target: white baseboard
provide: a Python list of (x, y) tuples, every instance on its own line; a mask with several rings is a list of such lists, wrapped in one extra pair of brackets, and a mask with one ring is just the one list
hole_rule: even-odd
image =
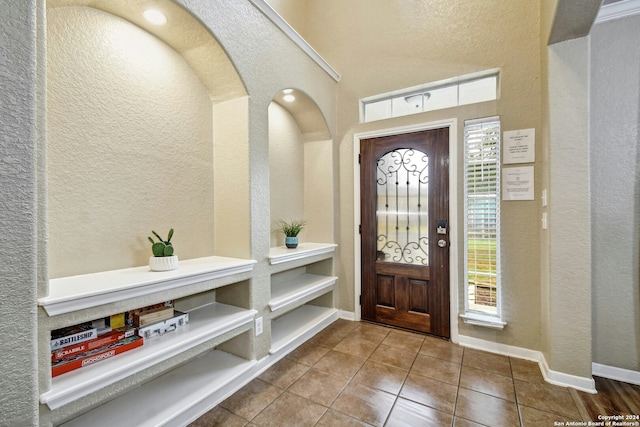
[(468, 336), (460, 335), (458, 339), (460, 345), (467, 347), (527, 360), (537, 362), (545, 381), (555, 385), (569, 387), (590, 393), (596, 393), (595, 382), (592, 377), (580, 377), (551, 370), (541, 352), (514, 346), (492, 342)]
[(459, 335), (458, 342), (462, 346), (504, 355), (532, 361), (539, 362), (542, 356), (542, 354), (538, 351), (493, 342), (463, 335)]
[(355, 314), (356, 313), (343, 310), (339, 310), (338, 313), (338, 317), (341, 319), (353, 321), (355, 321)]
[(546, 381), (552, 384), (567, 387), (571, 387), (578, 390), (593, 394), (597, 394), (597, 391), (595, 387), (595, 380), (591, 377), (581, 377), (552, 370), (548, 367), (545, 357), (541, 354), (541, 360), (539, 363), (541, 370)]
[(596, 363), (592, 363), (592, 373), (597, 376), (628, 383), (638, 385), (640, 385), (640, 372), (636, 371), (619, 368)]

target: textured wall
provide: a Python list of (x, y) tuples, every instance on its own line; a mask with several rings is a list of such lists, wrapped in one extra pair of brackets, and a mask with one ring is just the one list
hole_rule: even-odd
[(640, 371), (640, 60), (640, 15), (595, 25), (591, 35), (591, 99), (590, 103), (591, 163), (592, 262), (594, 334), (593, 349), (594, 362), (630, 370)]
[(152, 229), (165, 236), (171, 226), (177, 231), (173, 240), (179, 259), (213, 255), (213, 162), (212, 105), (207, 91), (181, 56), (157, 38), (124, 20), (95, 9), (80, 7), (48, 9), (48, 110), (49, 264), (51, 277), (56, 277), (144, 265), (148, 262), (150, 247), (147, 237)]
[(335, 177), (333, 157), (333, 145), (331, 140), (319, 141), (305, 142), (304, 147), (305, 186), (304, 193), (305, 218), (310, 222), (305, 235), (307, 241), (335, 243), (334, 234), (335, 211), (334, 206), (334, 183)]
[[(304, 173), (305, 163), (304, 142), (299, 129), (293, 117), (281, 106), (274, 102), (269, 105), (269, 175), (271, 192), (270, 197), (271, 228), (273, 232), (270, 240), (272, 246), (284, 246), (284, 234), (275, 231), (278, 227), (278, 221), (282, 220), (287, 221), (305, 218), (304, 193), (305, 177)], [(304, 241), (306, 232), (304, 231), (299, 235), (300, 241)]]
[[(319, 141), (305, 142), (298, 121), (285, 108), (274, 102), (269, 107), (269, 127), (270, 201), (271, 223), (272, 230), (279, 228), (279, 220), (303, 219), (307, 221), (307, 225), (299, 236), (301, 242), (307, 241), (316, 242), (334, 242), (333, 228), (333, 185), (334, 173), (331, 141)], [(284, 246), (284, 235), (280, 232), (273, 232), (271, 238), (271, 246)], [(317, 106), (313, 105), (308, 108), (317, 110)]]
[(588, 37), (555, 44), (549, 48), (550, 149), (549, 228), (549, 286), (546, 317), (550, 326), (545, 357), (551, 370), (586, 378), (591, 378), (591, 252), (589, 198), (589, 147), (588, 112), (589, 88)]
[(306, 23), (308, 19), (314, 19), (308, 15), (307, 10), (308, 1), (292, 0), (267, 0), (267, 3), (283, 17), (287, 23), (293, 27), (303, 38), (306, 37)]
[[(540, 276), (541, 282), (541, 319), (542, 345), (541, 350), (544, 354), (548, 353), (550, 329), (549, 308), (549, 290), (550, 286), (549, 267), (549, 231), (542, 231), (541, 238)], [(541, 72), (541, 129), (538, 133), (542, 152), (540, 173), (542, 188), (547, 190), (550, 186), (549, 177), (549, 143), (550, 133), (549, 124), (550, 120), (549, 101), (549, 76), (547, 72)], [(548, 57), (547, 40), (552, 26), (555, 13), (556, 0), (541, 1), (540, 28), (541, 70), (548, 70)], [(548, 205), (542, 209), (548, 216)]]
[(0, 230), (2, 237), (0, 247), (0, 325), (0, 352), (3, 356), (0, 371), (0, 424), (8, 426), (29, 426), (37, 423), (37, 378), (35, 342), (36, 330), (35, 323), (37, 227), (36, 192), (37, 121), (35, 107), (37, 82), (36, 65), (36, 1), (15, 0), (3, 3), (0, 24), (0, 102)]
[[(42, 214), (36, 210), (36, 203), (46, 199), (46, 186), (36, 177), (36, 166), (44, 172), (44, 157), (36, 163), (36, 152), (45, 154), (45, 144), (37, 139), (35, 117), (55, 121), (71, 106), (61, 105), (47, 111), (44, 98), (35, 99), (35, 92), (43, 94), (46, 73), (74, 73), (72, 68), (53, 69), (44, 46), (46, 23), (35, 24), (35, 1), (11, 0), (3, 2), (0, 24), (0, 124), (2, 128), (0, 135), (0, 204), (2, 211), (0, 222), (3, 240), (12, 244), (0, 246), (2, 261), (2, 341), (0, 348), (4, 357), (2, 371), (0, 405), (1, 423), (13, 426), (47, 424), (52, 417), (46, 414), (38, 421), (38, 395), (45, 390), (47, 380), (38, 388), (35, 362), (36, 346), (36, 287), (46, 293), (47, 236), (37, 229), (37, 218), (54, 222), (55, 212), (47, 212), (44, 202)], [(317, 103), (333, 132), (335, 125), (335, 82), (292, 43), (248, 2), (232, 0), (183, 0), (176, 3), (183, 5), (219, 40), (232, 60), (251, 97), (231, 101), (214, 112), (209, 108), (206, 121), (211, 126), (211, 114), (217, 120), (225, 120), (226, 128), (218, 134), (217, 148), (226, 143), (221, 157), (237, 154), (234, 171), (239, 175), (239, 184), (216, 188), (216, 197), (234, 202), (229, 210), (219, 212), (226, 223), (225, 241), (217, 241), (223, 251), (235, 252), (238, 247), (231, 232), (238, 219), (242, 222), (240, 252), (258, 260), (250, 286), (251, 306), (267, 314), (270, 278), (267, 259), (270, 238), (268, 140), (268, 106), (274, 94), (286, 87), (302, 88)], [(100, 111), (97, 118), (92, 105), (85, 105), (86, 111), (94, 113), (84, 125), (87, 135), (99, 139), (103, 132), (113, 132), (123, 111)], [(108, 32), (101, 29), (77, 28), (82, 36), (65, 42), (75, 43), (85, 39), (96, 49), (112, 48)], [(264, 335), (254, 339), (254, 353), (259, 359), (268, 353), (270, 325), (266, 322)], [(173, 67), (155, 68), (147, 76), (150, 80), (161, 74), (185, 71), (176, 61)], [(95, 75), (68, 76), (71, 84), (77, 78), (87, 84), (101, 84)], [(129, 379), (107, 390), (107, 394), (126, 389), (135, 379)], [(113, 180), (129, 173), (128, 166), (112, 170)], [(153, 93), (144, 93), (146, 102), (145, 109), (154, 109)], [(81, 407), (69, 404), (59, 416), (69, 416)], [(201, 93), (188, 93), (189, 103), (200, 103)], [(80, 42), (77, 60), (84, 61), (86, 53)], [(98, 402), (102, 397), (100, 392), (81, 403)], [(183, 104), (176, 102), (173, 114), (179, 118)], [(41, 341), (42, 359), (46, 360), (46, 341)], [(122, 101), (122, 107), (130, 107), (135, 98)], [(194, 136), (188, 136), (175, 143), (182, 146)], [(203, 157), (207, 166), (211, 167), (211, 153)], [(78, 165), (92, 158), (76, 156)], [(36, 40), (40, 42), (38, 61), (36, 68)], [(141, 240), (147, 235), (149, 226), (145, 224)], [(36, 255), (39, 251), (42, 265), (36, 265)], [(122, 141), (110, 139), (103, 144), (116, 144)], [(44, 18), (44, 1), (38, 1), (42, 14)], [(72, 28), (59, 30), (68, 37)], [(110, 129), (98, 128), (104, 123), (112, 125)], [(122, 71), (132, 73), (135, 67), (131, 66)], [(229, 214), (234, 208), (239, 211), (235, 217)], [(136, 247), (127, 247), (130, 254), (136, 252)], [(112, 78), (113, 69), (103, 69)], [(207, 132), (210, 151), (212, 134)], [(171, 49), (155, 45), (167, 53)], [(184, 127), (192, 123), (187, 116)], [(127, 182), (127, 186), (135, 186), (138, 182)], [(88, 117), (78, 114), (67, 118)], [(59, 126), (69, 126), (63, 119)], [(96, 41), (98, 37), (104, 37), (99, 45)], [(61, 319), (44, 320), (60, 323)], [(205, 208), (210, 218), (213, 211)], [(36, 286), (37, 273), (41, 282)], [(88, 239), (97, 240), (92, 233)], [(132, 126), (126, 120), (123, 126)], [(120, 21), (123, 28), (129, 25)]]
[[(249, 2), (239, 2), (235, 0), (217, 0), (213, 8), (210, 1), (194, 0), (179, 1), (201, 20), (211, 31), (228, 53), (243, 81), (249, 94), (248, 119), (249, 203), (250, 239), (250, 257), (258, 261), (254, 268), (251, 284), (251, 295), (252, 307), (259, 311), (258, 316), (269, 316), (268, 302), (270, 295), (270, 271), (267, 259), (271, 241), (271, 228), (269, 162), (269, 119), (268, 108), (275, 94), (286, 88), (295, 88), (307, 94), (317, 105), (324, 117), (331, 134), (335, 131), (335, 82), (296, 46)], [(264, 334), (254, 338), (254, 352), (258, 359), (267, 355), (270, 347), (270, 324), (267, 320), (264, 325)]]
[(248, 202), (250, 197), (249, 192), (249, 184), (250, 180), (248, 152), (248, 101), (246, 96), (237, 99), (215, 104), (214, 109), (214, 191), (215, 211), (214, 215), (215, 235), (215, 255), (243, 258), (252, 258), (249, 250), (251, 237), (250, 232)]
[[(540, 128), (540, 80), (539, 3), (523, 0), (504, 2), (495, 0), (478, 2), (379, 0), (308, 0), (308, 15), (314, 18), (306, 21), (305, 35), (310, 43), (341, 75), (338, 103), (339, 182), (341, 278), (340, 309), (354, 311), (354, 233), (358, 226), (353, 221), (354, 199), (358, 197), (353, 185), (353, 137), (355, 133), (454, 118), (458, 119), (458, 142), (463, 140), (463, 120), (500, 114), (503, 130)], [(540, 349), (540, 219), (540, 174), (536, 174), (536, 201), (506, 202), (502, 204), (503, 314), (508, 325), (504, 331), (497, 331), (460, 324), (460, 333), (502, 343), (536, 349)], [(501, 68), (500, 100), (359, 125), (358, 100), (363, 97), (497, 67)], [(458, 166), (458, 182), (462, 182), (462, 150), (458, 150), (459, 157), (451, 160)], [(459, 250), (458, 268), (463, 269), (463, 251)], [(456, 225), (462, 238), (462, 213)], [(462, 308), (463, 287), (459, 287), (459, 300)], [(462, 249), (462, 239), (452, 243)], [(463, 207), (461, 191), (457, 206)], [(541, 155), (539, 143), (537, 157)], [(460, 269), (458, 277), (464, 277)]]

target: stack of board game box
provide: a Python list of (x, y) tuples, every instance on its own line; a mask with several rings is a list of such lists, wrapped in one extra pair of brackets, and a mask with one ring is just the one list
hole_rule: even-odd
[(52, 378), (60, 375), (110, 358), (143, 345), (145, 339), (155, 337), (174, 330), (189, 323), (188, 314), (174, 310), (173, 301), (169, 301), (114, 315), (101, 319), (51, 331), (51, 350)]
[(143, 345), (143, 338), (137, 335), (135, 328), (127, 327), (113, 329), (99, 336), (96, 329), (88, 323), (52, 331), (51, 344), (52, 378), (82, 367), (90, 365)]

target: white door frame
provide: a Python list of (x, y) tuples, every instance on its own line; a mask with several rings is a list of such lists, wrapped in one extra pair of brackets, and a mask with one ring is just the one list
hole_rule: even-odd
[(364, 139), (395, 135), (440, 128), (449, 128), (449, 216), (450, 232), (449, 236), (450, 244), (450, 326), (451, 342), (458, 343), (458, 249), (457, 245), (458, 239), (458, 213), (457, 146), (457, 118), (446, 120), (378, 130), (354, 134), (354, 224), (356, 224), (354, 236), (354, 283), (355, 287), (354, 300), (354, 316), (356, 321), (361, 321), (361, 308), (359, 299), (361, 294), (361, 255), (360, 236), (357, 226), (360, 222), (361, 207), (360, 202), (360, 167), (359, 163), (360, 141)]

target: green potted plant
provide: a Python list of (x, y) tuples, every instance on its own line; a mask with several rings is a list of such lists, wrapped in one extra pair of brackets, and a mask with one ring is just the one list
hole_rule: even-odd
[(171, 228), (168, 233), (167, 239), (165, 240), (157, 233), (152, 230), (153, 235), (158, 239), (157, 243), (150, 235), (148, 238), (152, 245), (152, 255), (149, 260), (149, 266), (152, 271), (170, 271), (178, 268), (178, 259), (177, 255), (174, 255), (174, 248), (171, 242), (175, 229)]
[(292, 220), (289, 222), (283, 221), (285, 220), (280, 220), (279, 223), (280, 227), (275, 231), (279, 231), (285, 234), (285, 244), (287, 248), (296, 248), (298, 245), (298, 235), (306, 225), (306, 220)]

